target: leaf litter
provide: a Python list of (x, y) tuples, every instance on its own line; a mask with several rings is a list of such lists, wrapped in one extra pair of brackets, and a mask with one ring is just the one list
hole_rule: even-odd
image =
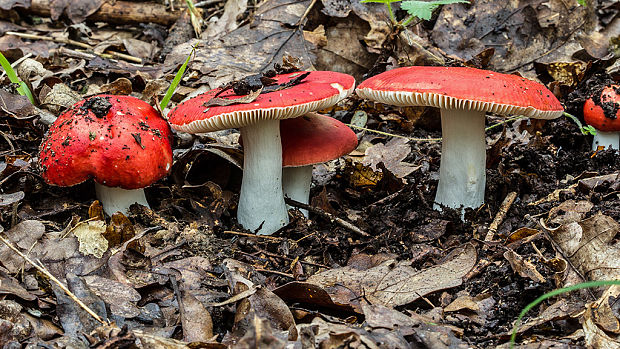
[[(354, 125), (361, 145), (350, 156), (316, 167), (310, 205), (319, 211), (308, 219), (291, 209), (292, 222), (271, 238), (245, 233), (234, 219), (241, 179), (242, 153), (236, 132), (175, 136), (175, 162), (170, 176), (146, 190), (153, 210), (133, 206), (131, 214), (106, 218), (93, 200), (94, 191), (89, 181), (68, 189), (47, 186), (38, 175), (36, 156), (41, 139), (57, 114), (84, 96), (103, 92), (134, 95), (150, 102), (163, 98), (167, 84), (197, 42), (199, 48), (171, 102), (175, 104), (205, 88), (215, 88), (267, 70), (287, 56), (299, 58), (303, 68), (335, 70), (353, 74), (358, 81), (389, 66), (445, 63), (513, 72), (542, 81), (561, 99), (569, 112), (581, 118), (580, 104), (598, 85), (618, 82), (617, 27), (618, 8), (609, 0), (586, 6), (561, 1), (513, 2), (506, 6), (490, 1), (448, 5), (434, 11), (430, 19), (404, 28), (393, 27), (383, 6), (352, 1), (291, 2), (269, 0), (257, 5), (235, 0), (210, 2), (188, 16), (184, 2), (141, 2), (138, 19), (149, 13), (167, 13), (138, 24), (109, 13), (107, 4), (95, 2), (77, 12), (82, 2), (33, 2), (0, 1), (0, 49), (34, 91), (36, 106), (17, 94), (4, 75), (0, 76), (0, 154), (0, 222), (8, 243), (32, 262), (27, 262), (5, 244), (0, 245), (0, 342), (10, 346), (186, 348), (191, 347), (393, 347), (507, 347), (508, 332), (522, 307), (547, 291), (591, 279), (618, 279), (618, 153), (610, 150), (590, 152), (590, 140), (567, 117), (541, 123), (521, 119), (488, 129), (487, 187), (484, 207), (467, 212), (463, 222), (457, 212), (432, 210), (439, 169), (440, 143), (415, 140), (441, 137), (436, 110), (379, 106), (352, 97), (325, 113)], [(518, 330), (523, 347), (584, 346), (612, 349), (618, 343), (618, 286), (557, 296), (529, 314)], [(135, 10), (135, 5), (120, 1), (115, 5)], [(508, 194), (515, 193), (515, 200), (503, 207)], [(502, 121), (490, 115), (487, 127)], [(392, 4), (399, 18), (404, 14), (397, 3)], [(333, 217), (345, 220), (350, 225), (334, 223)]]

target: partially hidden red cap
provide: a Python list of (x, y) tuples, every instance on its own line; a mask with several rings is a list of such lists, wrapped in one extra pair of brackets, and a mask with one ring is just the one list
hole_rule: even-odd
[(358, 143), (356, 134), (351, 129), (341, 122), (333, 118), (316, 113), (309, 113), (297, 118), (288, 119), (280, 121), (280, 131), (282, 146), (282, 159), (283, 167), (291, 167), (304, 166), (324, 162), (338, 158), (349, 153), (355, 149)]
[(611, 85), (603, 88), (600, 93), (586, 100), (584, 104), (583, 113), (585, 122), (599, 130), (605, 132), (611, 132), (620, 131), (620, 85)]
[[(183, 102), (169, 112), (168, 120), (173, 128), (182, 131), (192, 133), (201, 133), (233, 128), (237, 128), (253, 124), (261, 120), (294, 118), (310, 112), (330, 107), (349, 95), (354, 89), (355, 81), (353, 77), (343, 73), (324, 71), (311, 71), (299, 84), (276, 91), (261, 94), (253, 101), (249, 103), (241, 103), (224, 106), (204, 106), (222, 89), (214, 89)], [(276, 75), (275, 79), (277, 84), (284, 84), (308, 72), (296, 72), (286, 74)], [(234, 100), (248, 97), (235, 95), (232, 89), (221, 94), (217, 98)]]
[(139, 99), (129, 96), (98, 95), (79, 102), (61, 114), (53, 124), (40, 147), (39, 162), (41, 173), (47, 183), (59, 186), (71, 186), (93, 178), (96, 182), (111, 187), (120, 187), (124, 189), (136, 189), (146, 187), (166, 175), (172, 166), (171, 131), (169, 125), (151, 105)]
[(390, 70), (367, 79), (358, 86), (356, 92), (360, 97), (388, 104), (400, 106), (430, 106), (448, 109), (474, 110), (484, 112), (491, 112), (503, 115), (518, 114), (530, 117), (548, 119), (556, 118), (562, 115), (564, 109), (553, 93), (540, 83), (515, 75), (504, 74), (491, 71), (464, 67), (446, 67), (412, 66)]

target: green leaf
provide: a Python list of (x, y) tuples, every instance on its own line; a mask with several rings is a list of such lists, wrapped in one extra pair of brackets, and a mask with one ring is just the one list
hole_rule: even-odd
[(583, 126), (580, 130), (582, 134), (587, 135), (593, 135), (593, 136), (597, 134), (597, 130), (592, 126), (590, 125), (586, 125), (588, 126)]
[(360, 3), (383, 3), (385, 4), (397, 2), (402, 1), (400, 0), (361, 0)]
[(467, 3), (470, 1), (462, 0), (438, 0), (426, 2), (427, 1), (408, 0), (401, 3), (401, 9), (405, 10), (412, 16), (425, 20), (429, 20), (432, 16), (432, 12), (437, 8), (442, 5), (458, 3)]
[(577, 3), (582, 6), (587, 6), (587, 0), (577, 0)]
[(34, 106), (35, 103), (34, 98), (30, 90), (25, 82), (21, 81), (4, 55), (0, 51), (0, 64), (6, 73), (8, 77), (11, 82), (19, 85), (17, 92), (21, 95), (27, 97)]
[(196, 45), (193, 46), (191, 51), (183, 64), (176, 73), (174, 78), (171, 84), (167, 90), (165, 95), (160, 103), (160, 107), (162, 111), (166, 108), (178, 85), (185, 71), (190, 60), (196, 49)]

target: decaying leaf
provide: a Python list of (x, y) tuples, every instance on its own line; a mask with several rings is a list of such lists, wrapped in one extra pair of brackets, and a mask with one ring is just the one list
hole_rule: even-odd
[(183, 328), (184, 340), (188, 342), (201, 341), (205, 342), (211, 340), (213, 336), (213, 323), (209, 312), (205, 308), (200, 301), (189, 292), (187, 291), (182, 291), (182, 305), (181, 320)]
[(508, 260), (513, 270), (521, 276), (529, 278), (534, 281), (540, 283), (546, 282), (546, 280), (542, 274), (540, 274), (533, 263), (525, 259), (521, 256), (512, 250), (509, 250), (504, 253), (504, 257)]
[(84, 276), (84, 280), (90, 289), (106, 303), (110, 308), (111, 313), (124, 318), (132, 318), (137, 316), (141, 313), (136, 304), (141, 298), (140, 294), (133, 288), (117, 281), (107, 278), (94, 275)]
[(576, 222), (567, 223), (554, 230), (550, 230), (550, 234), (569, 258), (573, 265), (578, 266), (580, 272), (587, 278), (591, 280), (609, 280), (620, 279), (620, 246), (610, 244), (620, 229), (620, 224), (610, 217), (602, 214), (598, 214), (586, 219)]
[[(413, 269), (407, 261), (397, 262), (393, 260), (386, 261), (377, 266), (367, 270), (358, 270), (349, 266), (325, 271), (311, 276), (307, 281), (320, 285), (337, 301), (344, 304), (350, 303), (352, 299), (365, 298), (372, 304), (380, 304), (392, 307), (410, 303), (429, 293), (439, 290), (457, 286), (461, 284), (463, 276), (471, 270), (476, 262), (477, 254), (474, 246), (469, 244), (454, 251), (446, 257), (443, 263), (420, 271)], [(346, 289), (351, 293), (338, 294), (339, 289)]]
[(79, 244), (79, 251), (85, 255), (90, 255), (101, 258), (108, 248), (108, 242), (103, 235), (106, 231), (106, 224), (102, 221), (91, 221), (82, 223), (75, 227), (73, 234), (77, 237)]
[(422, 166), (414, 166), (411, 164), (403, 161), (408, 155), (412, 151), (407, 139), (394, 137), (385, 144), (378, 143), (366, 149), (366, 153), (362, 163), (365, 165), (370, 166), (376, 171), (378, 170), (377, 166), (379, 162), (383, 162), (386, 168), (398, 178), (403, 178)]

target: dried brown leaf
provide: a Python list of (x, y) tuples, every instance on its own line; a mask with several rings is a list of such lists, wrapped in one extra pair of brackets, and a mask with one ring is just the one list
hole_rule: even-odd
[[(367, 270), (357, 270), (350, 267), (345, 267), (328, 270), (309, 277), (308, 282), (318, 284), (328, 291), (335, 301), (345, 304), (351, 303), (351, 299), (362, 298), (366, 299), (372, 304), (380, 304), (391, 307), (408, 304), (431, 292), (458, 286), (462, 283), (462, 279), (473, 267), (477, 258), (476, 250), (471, 243), (453, 251), (444, 259), (443, 263), (430, 267), (420, 271), (413, 269), (408, 261), (397, 262), (393, 260), (386, 261), (377, 266)], [(346, 289), (353, 293), (353, 297), (348, 293), (345, 298), (336, 292), (339, 289)]]

